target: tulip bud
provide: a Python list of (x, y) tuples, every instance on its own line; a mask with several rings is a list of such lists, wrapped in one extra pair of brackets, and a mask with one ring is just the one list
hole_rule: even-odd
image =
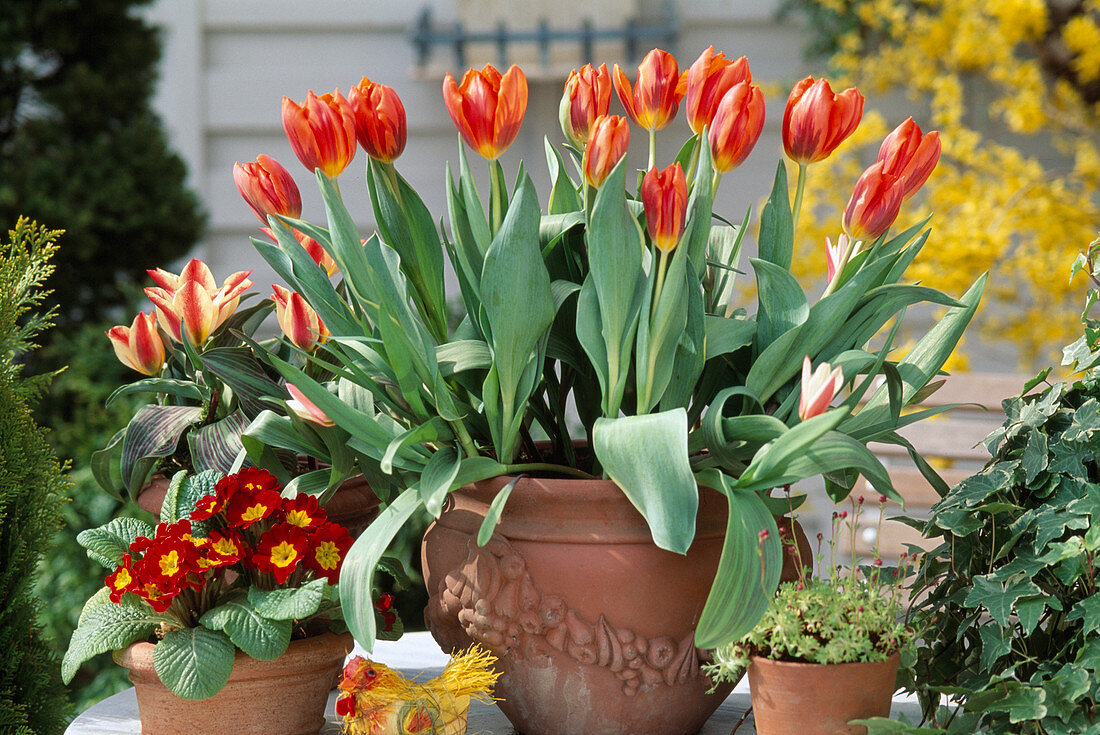
[(714, 54), (714, 48), (711, 46), (703, 51), (687, 72), (686, 87), (684, 100), (685, 112), (689, 126), (695, 134), (700, 134), (705, 126), (709, 126), (714, 118), (719, 104), (728, 91), (741, 82), (751, 83), (752, 78), (746, 57), (743, 56), (736, 60), (728, 60), (723, 53)]
[(887, 136), (880, 148), (877, 160), (884, 163), (884, 172), (902, 178), (904, 185), (903, 199), (908, 199), (924, 184), (937, 164), (941, 153), (941, 145), (938, 131), (932, 131), (922, 136), (921, 130), (910, 117)]
[(285, 132), (295, 153), (303, 165), (312, 172), (320, 168), (328, 178), (335, 178), (344, 170), (354, 157), (356, 150), (356, 140), (354, 116), (347, 101), (339, 91), (317, 97), (312, 90), (307, 93), (306, 101), (300, 106), (285, 96), (282, 103), (282, 119)]
[(264, 154), (259, 154), (256, 161), (243, 164), (236, 162), (233, 169), (233, 176), (236, 187), (258, 218), (266, 225), (270, 215), (280, 215), (292, 218), (300, 218), (302, 210), (302, 203), (299, 189), (288, 171), (274, 159)]
[(898, 177), (884, 172), (885, 163), (880, 160), (867, 169), (857, 181), (843, 217), (843, 228), (852, 240), (874, 240), (887, 231), (899, 214), (905, 191), (904, 180)]
[(569, 75), (559, 109), (559, 119), (563, 133), (567, 139), (574, 147), (579, 148), (585, 144), (592, 125), (597, 118), (608, 114), (612, 84), (606, 65), (601, 65), (597, 70), (587, 63), (580, 71), (574, 69)]
[(678, 161), (659, 173), (655, 167), (648, 170), (643, 179), (640, 192), (646, 217), (647, 230), (654, 245), (663, 252), (669, 252), (675, 249), (680, 239), (686, 224), (687, 195), (686, 177)]
[[(811, 365), (809, 356), (805, 356), (802, 371), (800, 403), (798, 413), (800, 419), (805, 420), (824, 413), (843, 385), (843, 372), (839, 366), (832, 369), (829, 363), (822, 363), (811, 375)], [(848, 514), (844, 511), (837, 516), (842, 519)]]
[(286, 387), (292, 398), (286, 402), (288, 407), (295, 415), (304, 420), (323, 426), (334, 426), (335, 422), (331, 419), (318, 407), (304, 395), (301, 390), (291, 383), (286, 383)]
[(673, 118), (686, 91), (687, 75), (680, 76), (675, 58), (667, 52), (659, 49), (653, 49), (646, 56), (639, 67), (636, 85), (632, 87), (625, 74), (616, 63), (614, 70), (614, 86), (617, 94), (628, 115), (638, 126), (650, 131), (662, 130)]
[(759, 87), (740, 81), (727, 91), (715, 109), (708, 133), (708, 140), (711, 148), (713, 167), (718, 173), (725, 173), (739, 166), (748, 156), (763, 130), (765, 114), (765, 98)]
[(121, 362), (131, 368), (146, 375), (152, 376), (159, 373), (165, 362), (165, 347), (156, 326), (156, 316), (152, 313), (139, 312), (130, 327), (122, 326), (115, 326), (105, 332), (112, 344), (116, 355)]
[(359, 143), (370, 157), (388, 164), (401, 155), (406, 144), (407, 126), (405, 110), (397, 94), (391, 87), (371, 82), (367, 77), (363, 77), (360, 84), (350, 89), (347, 99), (353, 116), (355, 133)]
[(627, 153), (630, 135), (629, 126), (625, 118), (613, 115), (605, 115), (596, 119), (591, 127), (585, 149), (583, 164), (584, 173), (587, 181), (592, 187), (599, 187), (618, 163)]
[(481, 70), (468, 69), (459, 85), (448, 72), (443, 83), (443, 97), (446, 108), (466, 144), (488, 160), (496, 160), (511, 144), (517, 135), (526, 110), (528, 89), (525, 76), (518, 66), (512, 65), (503, 76), (492, 65), (488, 64)]
[(828, 82), (822, 79), (816, 81), (810, 76), (795, 85), (790, 94), (785, 110), (782, 129), (785, 151), (788, 157), (800, 164), (808, 164), (824, 160), (857, 128), (862, 116), (864, 97), (853, 87), (838, 94), (834, 94)]
[(300, 294), (275, 284), (273, 287), (275, 294), (272, 298), (276, 305), (276, 318), (289, 342), (305, 351), (312, 352), (329, 336), (329, 332), (315, 311)]

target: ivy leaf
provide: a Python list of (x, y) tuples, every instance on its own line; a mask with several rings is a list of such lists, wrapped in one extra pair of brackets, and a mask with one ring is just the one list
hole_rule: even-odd
[(1063, 535), (1067, 526), (1073, 529), (1083, 529), (1089, 526), (1087, 519), (1080, 515), (1071, 511), (1064, 511), (1060, 508), (1044, 509), (1036, 518), (1035, 524), (1036, 528), (1036, 538), (1034, 544), (1034, 548), (1038, 553), (1047, 548), (1048, 544)]
[(1088, 514), (1095, 522), (1100, 522), (1100, 486), (1091, 483), (1085, 486), (1086, 495), (1068, 505), (1067, 509), (1078, 514)]
[(1069, 445), (1061, 440), (1050, 446), (1050, 453), (1048, 471), (1054, 474), (1062, 474), (1077, 478), (1084, 479), (1086, 475), (1083, 463), (1083, 457), (1078, 448)]
[(1024, 452), (1021, 460), (1021, 464), (1025, 472), (1025, 477), (1027, 484), (1033, 483), (1038, 474), (1046, 468), (1048, 460), (1047, 436), (1039, 430), (1032, 430), (1029, 434)]
[(973, 587), (967, 595), (964, 603), (966, 607), (984, 607), (1002, 629), (1009, 626), (1009, 619), (1016, 601), (1022, 597), (1040, 595), (1041, 591), (1038, 586), (1022, 577), (1012, 582), (1004, 583), (991, 579), (989, 574), (973, 578)]
[(960, 482), (951, 493), (951, 500), (955, 503), (972, 507), (982, 502), (1005, 487), (1009, 481), (1008, 473), (1004, 469), (997, 467), (969, 477)]
[(1019, 600), (1016, 604), (1017, 617), (1025, 635), (1030, 635), (1035, 629), (1047, 607), (1046, 599), (1042, 597), (1023, 599)]
[(1005, 682), (1004, 686), (1011, 687), (1007, 695), (988, 704), (986, 708), (990, 711), (1006, 712), (1009, 716), (1010, 722), (1015, 723), (1030, 720), (1039, 720), (1046, 716), (1048, 708), (1044, 705), (1046, 694), (1042, 688), (1022, 686), (1015, 682)]
[(996, 661), (1011, 652), (1011, 640), (1004, 629), (989, 625), (985, 625), (979, 628), (979, 635), (981, 643), (980, 669), (985, 672), (992, 672)]
[(1089, 399), (1073, 412), (1073, 418), (1071, 424), (1063, 434), (1063, 439), (1072, 442), (1081, 442), (1090, 440), (1093, 433), (1100, 428), (1100, 403), (1095, 399)]
[(1083, 621), (1083, 632), (1085, 636), (1100, 629), (1100, 593), (1096, 593), (1091, 596), (1080, 601), (1075, 604), (1066, 618), (1067, 622), (1079, 619)]

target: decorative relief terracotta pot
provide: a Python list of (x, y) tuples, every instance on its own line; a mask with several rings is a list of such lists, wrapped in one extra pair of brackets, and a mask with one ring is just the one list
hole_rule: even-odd
[(870, 663), (822, 664), (776, 661), (754, 656), (748, 670), (756, 732), (762, 735), (867, 735), (866, 727), (846, 724), (851, 720), (889, 716), (900, 657), (898, 652), (883, 661)]
[(292, 642), (283, 656), (271, 661), (257, 661), (238, 651), (230, 679), (219, 693), (205, 700), (186, 700), (173, 695), (157, 677), (153, 662), (154, 645), (146, 642), (133, 644), (123, 651), (119, 663), (129, 669), (129, 677), (135, 686), (143, 735), (194, 735), (198, 733), (229, 733), (233, 735), (316, 735), (325, 724), (324, 712), (333, 683), (353, 642), (350, 635), (326, 633)]
[(718, 492), (702, 488), (695, 541), (685, 557), (653, 546), (648, 526), (618, 488), (609, 481), (524, 478), (517, 482), (490, 543), (478, 548), (475, 538), (492, 498), (511, 478), (497, 478), (462, 488), (451, 495), (441, 517), (426, 532), (422, 549), (425, 579), (431, 597), (424, 616), (435, 639), (447, 651), (478, 641), (495, 651), (501, 676), (495, 690), (502, 711), (523, 735), (688, 735), (697, 731), (730, 691), (728, 686), (708, 695), (709, 682), (700, 672), (700, 653), (693, 644), (694, 630), (717, 568), (726, 525), (727, 503)]

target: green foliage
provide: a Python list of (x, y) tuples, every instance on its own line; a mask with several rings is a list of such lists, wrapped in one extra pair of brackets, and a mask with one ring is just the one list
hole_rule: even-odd
[(57, 247), (53, 244), (58, 234), (21, 219), (0, 254), (0, 547), (3, 551), (3, 562), (0, 566), (0, 651), (0, 723), (6, 732), (27, 735), (60, 732), (68, 713), (68, 704), (59, 687), (56, 662), (36, 621), (41, 605), (34, 589), (37, 566), (60, 519), (60, 505), (69, 483), (42, 430), (34, 421), (29, 408), (47, 382), (40, 376), (24, 376), (21, 363), (41, 332), (52, 325), (53, 312), (40, 310), (47, 292), (41, 287), (54, 268), (49, 262)]
[[(927, 595), (914, 613), (929, 629), (907, 674), (910, 688), (916, 690), (929, 717), (936, 711), (940, 692), (949, 693), (953, 707), (978, 714), (977, 723), (992, 732), (1093, 733), (1100, 699), (1100, 594), (1097, 590), (1096, 565), (1100, 543), (1100, 370), (1095, 366), (1099, 335), (1087, 312), (1096, 301), (1095, 289), (1086, 298), (1085, 335), (1075, 348), (1067, 348), (1065, 363), (1086, 369), (1069, 383), (1045, 384), (1045, 372), (1025, 386), (1021, 395), (1004, 401), (1006, 421), (985, 440), (993, 457), (982, 471), (958, 484), (935, 506), (924, 536), (943, 541), (925, 557), (917, 583)], [(1095, 282), (1095, 243), (1084, 262), (1075, 264), (1074, 274), (1085, 266)]]
[(149, 107), (160, 50), (156, 32), (136, 11), (149, 0), (110, 0), (74, 3), (55, 0), (7, 0), (0, 23), (0, 222), (13, 223), (18, 213), (66, 227), (66, 245), (54, 262), (59, 266), (50, 283), (62, 305), (59, 320), (62, 325), (102, 319), (129, 300), (127, 285), (141, 281), (145, 270), (179, 258), (197, 241), (202, 224), (195, 195), (184, 187), (185, 165), (167, 146), (161, 126)]

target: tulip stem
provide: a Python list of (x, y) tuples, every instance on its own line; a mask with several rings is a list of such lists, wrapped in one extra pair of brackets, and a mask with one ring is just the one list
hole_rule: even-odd
[(656, 284), (651, 310), (651, 319), (655, 314), (663, 287), (666, 271), (668, 256), (668, 252), (664, 250), (660, 250), (660, 256), (658, 268)]
[(803, 197), (806, 179), (807, 164), (803, 163), (799, 163), (798, 173), (795, 198), (793, 208), (793, 231), (797, 231), (797, 228)]
[(494, 238), (502, 225), (507, 194), (503, 171), (498, 161), (494, 159), (489, 162), (491, 190), (490, 199), (491, 233)]
[(713, 172), (712, 183), (712, 193), (711, 191), (712, 199), (716, 196), (722, 177), (722, 173), (716, 170)]
[(595, 476), (576, 468), (550, 463), (523, 463), (519, 464), (508, 464), (504, 465), (506, 474), (517, 474), (527, 472), (534, 472), (539, 471), (550, 472), (583, 479), (595, 479)]
[(475, 457), (479, 456), (479, 452), (477, 448), (461, 420), (457, 421), (449, 421), (450, 426), (454, 430), (467, 457)]
[(650, 128), (649, 133), (649, 160), (647, 170), (655, 167), (656, 161), (656, 130)]

